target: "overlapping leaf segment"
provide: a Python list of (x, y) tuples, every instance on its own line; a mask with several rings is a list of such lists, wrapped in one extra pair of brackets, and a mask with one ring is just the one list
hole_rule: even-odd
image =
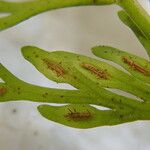
[(94, 5), (109, 5), (114, 4), (118, 5), (124, 9), (124, 10), (118, 12), (118, 14), (120, 18), (125, 24), (131, 28), (145, 48), (148, 54), (150, 55), (150, 18), (146, 11), (141, 7), (137, 0), (64, 0), (66, 1), (58, 0), (36, 0), (24, 2), (9, 2), (4, 0), (0, 0), (0, 15), (3, 14), (0, 18), (0, 31), (6, 29), (15, 25), (33, 16), (49, 10), (60, 9), (60, 8), (77, 6)]
[[(19, 100), (28, 100), (36, 102), (66, 104), (63, 106), (40, 105), (37, 110), (46, 118), (65, 125), (78, 128), (88, 128), (106, 125), (114, 125), (126, 122), (141, 120), (146, 120), (150, 119), (150, 89), (148, 84), (150, 83), (150, 62), (146, 60), (110, 47), (100, 46), (93, 48), (93, 52), (96, 56), (111, 60), (117, 63), (126, 69), (128, 73), (120, 70), (104, 62), (84, 56), (62, 51), (48, 52), (35, 47), (23, 47), (22, 50), (23, 56), (39, 70), (43, 74), (49, 79), (59, 83), (67, 83), (75, 87), (78, 90), (67, 90), (55, 89), (40, 87), (26, 83), (18, 79), (9, 72), (4, 66), (0, 65), (0, 76), (5, 83), (1, 83), (0, 88), (0, 101)], [(140, 98), (140, 100), (138, 100), (119, 95), (107, 90), (112, 88), (121, 90), (132, 94)], [(93, 106), (93, 105), (103, 106), (109, 109), (101, 110)]]

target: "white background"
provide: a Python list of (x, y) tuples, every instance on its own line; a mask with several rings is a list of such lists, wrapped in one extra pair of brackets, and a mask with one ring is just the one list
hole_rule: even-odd
[[(88, 56), (94, 57), (90, 51), (90, 48), (97, 45), (110, 45), (125, 50), (143, 57), (148, 58), (143, 48), (134, 35), (117, 17), (117, 12), (120, 8), (117, 6), (111, 5), (113, 6), (107, 6), (93, 7), (95, 6), (62, 9), (43, 13), (28, 20), (16, 26), (1, 32), (0, 33), (0, 62), (6, 66), (11, 72), (24, 81), (43, 86), (61, 88), (72, 88), (71, 86), (63, 84), (57, 84), (50, 81), (41, 74), (30, 64), (22, 57), (20, 49), (22, 46), (29, 45), (34, 45), (49, 51), (56, 50), (65, 50), (87, 55)], [(144, 122), (140, 121), (132, 123), (119, 125), (111, 127), (101, 127), (85, 130), (70, 128), (47, 120), (40, 116), (36, 109), (37, 103), (28, 102), (22, 101), (24, 102), (18, 102), (0, 103), (0, 150), (58, 150), (62, 149), (67, 150), (150, 150), (150, 121)], [(139, 0), (146, 10), (150, 12), (150, 3), (146, 0)], [(12, 113), (13, 109), (18, 111), (14, 114)]]

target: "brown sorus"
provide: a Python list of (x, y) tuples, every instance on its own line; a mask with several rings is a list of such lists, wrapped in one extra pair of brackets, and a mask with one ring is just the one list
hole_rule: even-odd
[(109, 77), (109, 75), (106, 70), (99, 69), (94, 66), (90, 64), (84, 63), (82, 63), (81, 66), (86, 69), (90, 71), (90, 72), (94, 74), (99, 78), (104, 79), (108, 79)]
[(5, 94), (7, 91), (7, 89), (3, 87), (0, 87), (0, 96)]
[(143, 67), (133, 61), (126, 57), (122, 57), (123, 62), (127, 64), (132, 68), (137, 71), (140, 72), (146, 76), (150, 76), (150, 70), (147, 70)]
[(65, 114), (65, 117), (71, 120), (76, 121), (80, 121), (84, 120), (82, 121), (90, 119), (92, 117), (92, 113), (91, 115), (90, 111), (86, 110), (88, 111), (82, 112), (77, 112), (76, 109), (71, 110), (71, 109), (68, 108), (69, 112), (68, 112), (66, 116)]
[(58, 77), (63, 76), (64, 76), (65, 72), (65, 70), (59, 65), (61, 64), (58, 64), (47, 59), (43, 59), (44, 63), (46, 64), (49, 69), (56, 73)]

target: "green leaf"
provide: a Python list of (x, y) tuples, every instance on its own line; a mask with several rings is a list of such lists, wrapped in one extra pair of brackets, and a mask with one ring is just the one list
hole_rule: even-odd
[(143, 32), (134, 22), (130, 17), (125, 11), (120, 11), (119, 10), (118, 15), (121, 21), (131, 29), (135, 34), (139, 40), (146, 50), (148, 55), (149, 55), (150, 58), (150, 40), (145, 36)]
[(149, 61), (137, 56), (128, 53), (124, 51), (118, 50), (118, 49), (107, 46), (99, 46), (92, 48), (92, 52), (97, 56), (105, 59), (110, 60), (118, 64), (124, 68), (129, 72), (135, 77), (146, 83), (150, 83), (150, 63)]
[(24, 2), (14, 2), (0, 1), (0, 13), (9, 13), (9, 15), (5, 17), (1, 17), (0, 20), (0, 30), (3, 30), (13, 26), (31, 17), (46, 11), (60, 8), (76, 6), (91, 5), (99, 5), (112, 4), (116, 2), (115, 0), (100, 0), (96, 1), (92, 0), (63, 0), (65, 1), (59, 0), (30, 0), (32, 1)]
[[(42, 116), (48, 119), (71, 127), (80, 128), (89, 128), (107, 125), (114, 125), (127, 122), (139, 120), (150, 120), (150, 111), (149, 98), (150, 94), (148, 86), (143, 82), (136, 79), (136, 76), (129, 75), (106, 63), (101, 61), (84, 56), (76, 54), (60, 51), (48, 52), (43, 50), (36, 47), (27, 46), (22, 48), (22, 52), (24, 57), (31, 63), (42, 73), (51, 80), (61, 83), (68, 83), (77, 88), (74, 90), (70, 90), (47, 88), (33, 85), (25, 82), (19, 79), (7, 70), (4, 66), (0, 65), (0, 77), (5, 82), (0, 84), (0, 102), (15, 100), (29, 100), (34, 102), (51, 103), (65, 104), (67, 106), (52, 106), (40, 104), (38, 109)], [(104, 88), (116, 88), (135, 95), (142, 99), (144, 101), (138, 101), (134, 99), (119, 95), (109, 91)], [(109, 110), (100, 110), (90, 105), (104, 106)]]
[(88, 105), (74, 105), (58, 106), (40, 105), (38, 108), (38, 109), (42, 116), (48, 119), (56, 122), (61, 124), (76, 128), (91, 128), (100, 126), (113, 125), (119, 124), (127, 121), (127, 122), (136, 120), (136, 117), (133, 115), (135, 114), (129, 115), (128, 114), (129, 112), (126, 113), (122, 112), (119, 113), (115, 111), (109, 110), (100, 110), (95, 108), (95, 107)]
[(136, 25), (139, 29), (141, 32), (142, 30), (142, 32), (146, 38), (150, 40), (150, 16), (146, 11), (140, 4), (137, 0), (118, 0), (118, 5), (120, 5), (125, 11), (131, 19)]
[[(25, 58), (30, 62), (43, 74), (48, 78), (54, 81), (68, 83), (80, 90), (86, 90), (87, 92), (92, 90), (94, 95), (101, 93), (101, 95), (100, 96), (106, 99), (112, 99), (113, 95), (111, 98), (106, 95), (112, 95), (112, 93), (102, 89), (102, 87), (107, 88), (114, 88), (122, 90), (128, 92), (137, 96), (141, 98), (143, 98), (143, 100), (149, 101), (149, 96), (150, 90), (148, 90), (147, 86), (142, 83), (129, 75), (104, 62), (100, 61), (84, 56), (67, 52), (60, 51), (52, 52), (48, 52), (38, 48), (34, 47), (25, 47), (21, 50)], [(59, 73), (64, 72), (63, 76), (58, 76), (57, 72), (59, 69), (64, 70)], [(131, 83), (129, 86), (127, 82)], [(121, 98), (122, 97), (118, 97), (118, 99)]]

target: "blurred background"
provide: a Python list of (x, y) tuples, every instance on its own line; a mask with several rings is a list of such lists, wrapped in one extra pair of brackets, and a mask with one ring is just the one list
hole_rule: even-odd
[[(46, 12), (41, 14), (21, 23), (14, 27), (0, 32), (0, 63), (4, 64), (9, 70), (19, 78), (27, 82), (37, 85), (50, 87), (70, 89), (74, 87), (66, 84), (58, 84), (47, 79), (22, 57), (20, 48), (26, 45), (33, 45), (49, 51), (60, 50), (70, 51), (81, 54), (93, 57), (90, 49), (94, 46), (99, 45), (109, 45), (127, 51), (145, 58), (148, 58), (144, 49), (130, 29), (125, 26), (119, 19), (116, 12), (121, 9), (118, 6), (113, 5), (109, 6), (94, 6), (71, 8), (62, 9)], [(101, 127), (83, 130), (70, 128), (47, 120), (40, 115), (36, 109), (37, 103), (28, 102), (23, 101), (21, 102), (9, 102), (0, 104), (0, 150), (58, 150), (62, 149), (67, 150), (150, 150), (150, 121), (141, 121), (109, 127)], [(150, 13), (150, 0), (139, 0), (142, 6)]]

